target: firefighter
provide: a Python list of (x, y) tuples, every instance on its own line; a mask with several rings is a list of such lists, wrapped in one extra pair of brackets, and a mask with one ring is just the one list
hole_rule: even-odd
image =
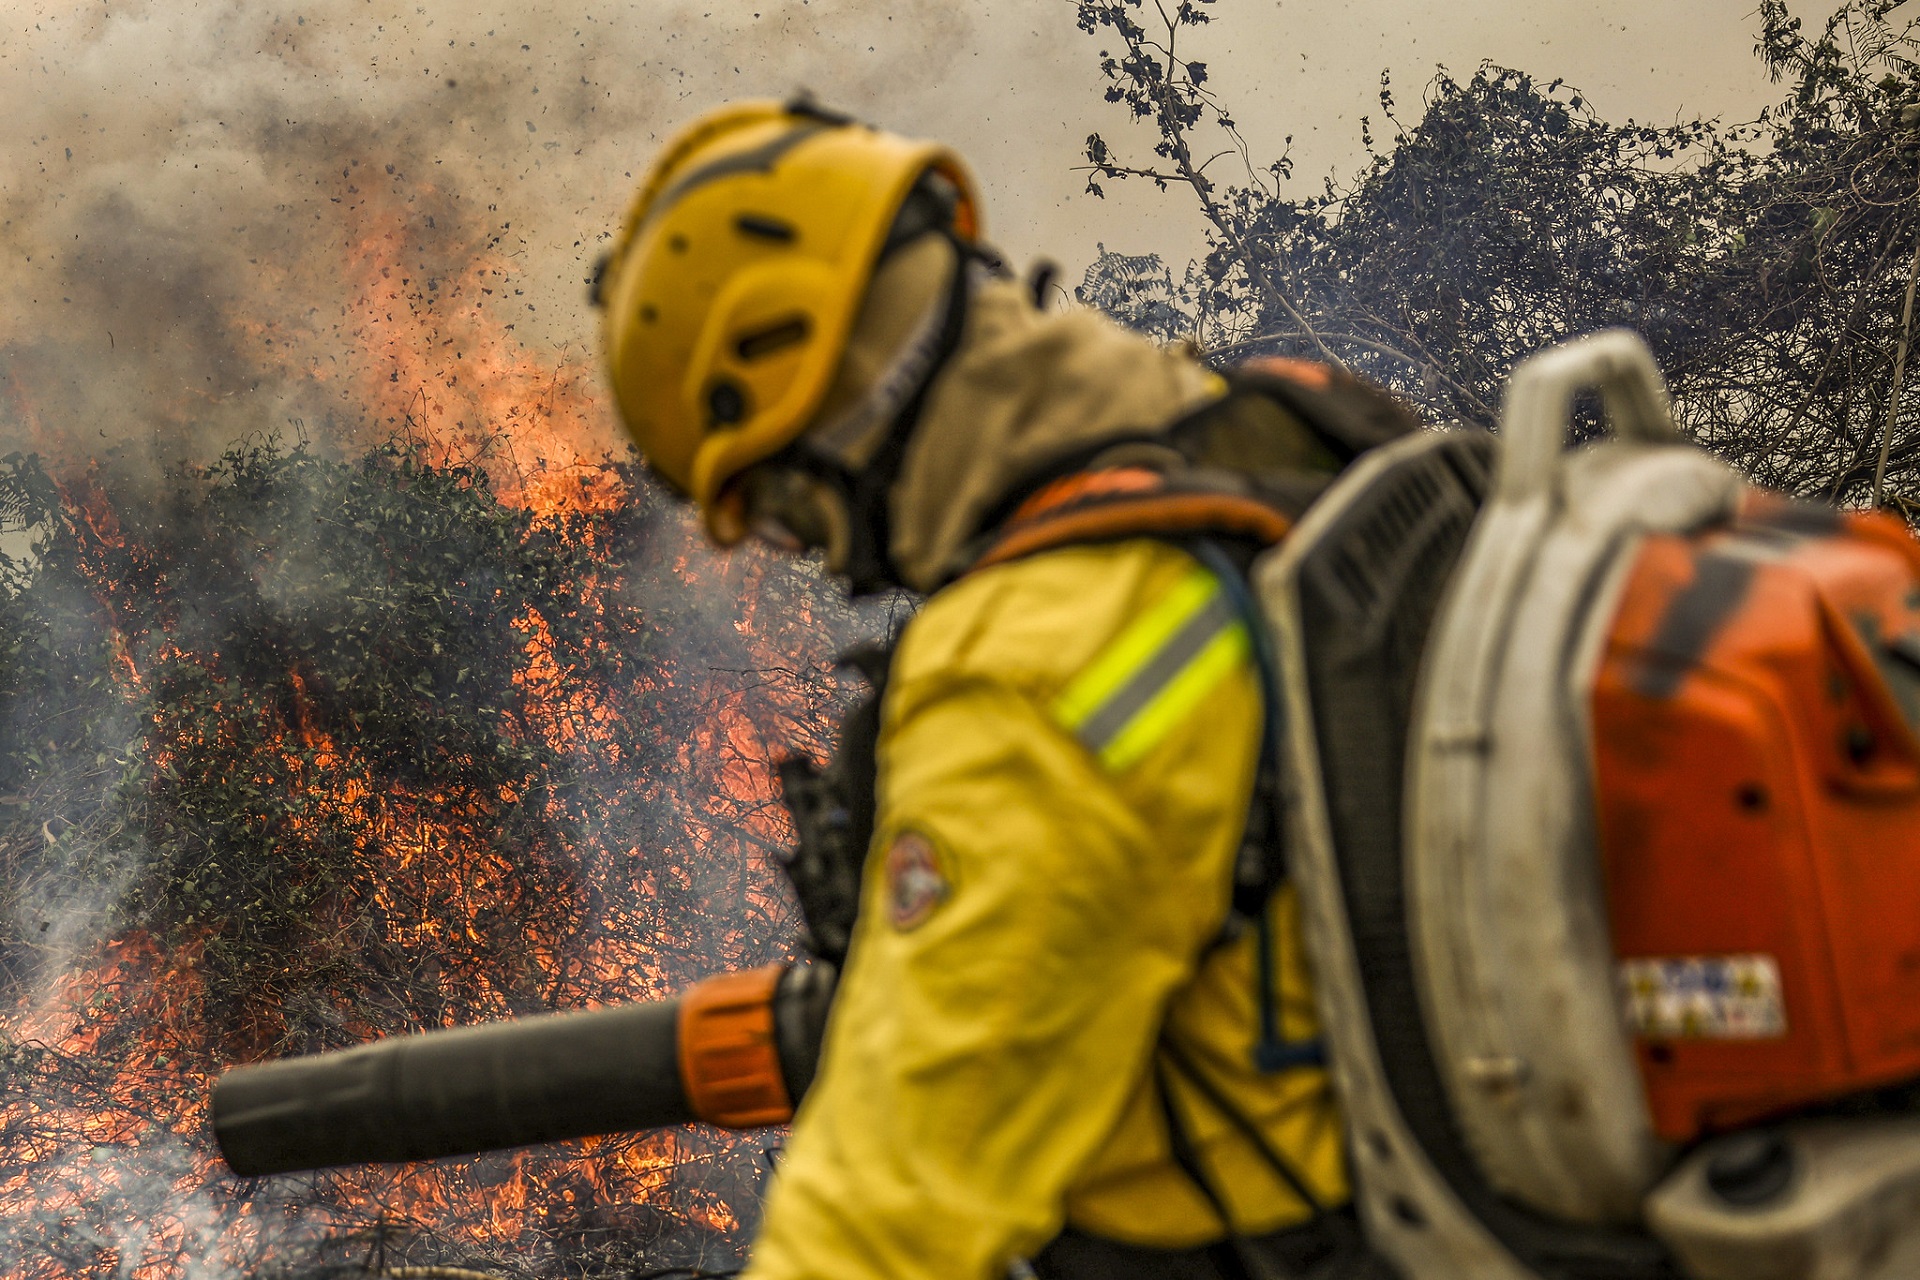
[(799, 1110), (746, 1275), (755, 1280), (992, 1280), (1029, 1265), (1041, 1276), (1373, 1275), (1350, 1212), (1341, 1117), (1324, 1068), (1292, 888), (1244, 869), (1280, 857), (1264, 780), (1271, 704), (1239, 573), (1338, 468), (1372, 440), (1409, 427), (1388, 400), (1323, 367), (1284, 366), (1237, 380), (1082, 310), (1047, 310), (985, 250), (973, 181), (955, 154), (798, 103), (726, 106), (693, 124), (655, 161), (595, 288), (619, 413), (658, 479), (693, 502), (719, 546), (757, 535), (796, 551), (814, 549), (859, 592), (901, 586), (928, 596), (890, 658), (877, 749), (877, 803), (859, 915), (817, 1078)]

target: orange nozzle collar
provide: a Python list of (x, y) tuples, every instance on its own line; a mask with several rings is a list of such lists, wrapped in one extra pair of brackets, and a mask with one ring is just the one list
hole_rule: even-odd
[(773, 1013), (774, 997), (788, 966), (776, 965), (704, 979), (681, 996), (678, 1025), (680, 1072), (685, 1097), (695, 1115), (710, 1123), (734, 1129), (787, 1123), (793, 1112), (778, 1054)]

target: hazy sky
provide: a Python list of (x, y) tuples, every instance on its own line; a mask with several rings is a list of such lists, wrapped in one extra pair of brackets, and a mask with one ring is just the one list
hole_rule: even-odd
[[(1196, 43), (1259, 162), (1277, 157), (1292, 134), (1297, 190), (1310, 195), (1329, 171), (1344, 177), (1364, 162), (1359, 117), (1370, 114), (1380, 133), (1379, 77), (1391, 71), (1401, 119), (1410, 125), (1419, 118), (1421, 95), (1439, 65), (1465, 76), (1485, 59), (1578, 85), (1607, 119), (1669, 120), (1681, 115), (1751, 116), (1777, 95), (1752, 52), (1755, 0), (1620, 0), (1606, 5), (1542, 0), (1218, 0), (1215, 22)], [(999, 233), (1015, 253), (1048, 251), (1077, 264), (1096, 241), (1186, 256), (1195, 250), (1203, 226), (1191, 202), (1140, 184), (1106, 184), (1106, 202), (1082, 194), (1084, 180), (1071, 173), (1086, 134), (1097, 129), (1116, 145), (1145, 138), (1099, 97), (1098, 41), (1075, 30), (1068, 2), (973, 5), (973, 49), (937, 82), (938, 94), (912, 91), (876, 99), (876, 112), (956, 140), (973, 157), (989, 187)]]
[[(944, 136), (969, 155), (985, 185), (990, 233), (1017, 261), (1045, 251), (1077, 271), (1100, 244), (1183, 259), (1201, 248), (1201, 222), (1182, 193), (1111, 183), (1106, 202), (1082, 194), (1081, 145), (1096, 128), (1124, 152), (1147, 140), (1100, 97), (1099, 40), (1076, 31), (1071, 0), (523, 0), (475, 4), (432, 0), (100, 0), (66, 3), (0, 0), (0, 103), (10, 135), (0, 166), (0, 451), (16, 438), (148, 439), (156, 457), (286, 421), (336, 430), (370, 396), (387, 396), (385, 422), (424, 386), (457, 398), (486, 383), (531, 388), (559, 360), (588, 400), (593, 326), (581, 283), (646, 159), (672, 127), (725, 98), (809, 88), (824, 100), (904, 131)], [(1753, 0), (1618, 0), (1610, 5), (1532, 0), (1217, 0), (1214, 24), (1196, 44), (1261, 162), (1275, 157), (1291, 132), (1301, 193), (1360, 164), (1359, 116), (1378, 112), (1379, 72), (1389, 68), (1408, 124), (1437, 63), (1465, 75), (1485, 58), (1579, 85), (1606, 118), (1749, 117), (1776, 94), (1752, 56)]]

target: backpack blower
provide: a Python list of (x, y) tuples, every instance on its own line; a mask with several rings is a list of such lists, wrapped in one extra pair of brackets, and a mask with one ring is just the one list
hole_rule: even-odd
[[(1920, 1076), (1920, 545), (1892, 518), (1800, 504), (1758, 491), (1677, 434), (1652, 357), (1634, 334), (1615, 330), (1533, 357), (1512, 375), (1499, 434), (1432, 432), (1375, 450), (1343, 476), (1256, 574), (1286, 674), (1296, 877), (1312, 923), (1309, 937), (1370, 1240), (1412, 1280), (1881, 1280), (1920, 1275), (1920, 1119), (1874, 1101), (1872, 1090)], [(1613, 438), (1569, 450), (1575, 395), (1599, 392)]]

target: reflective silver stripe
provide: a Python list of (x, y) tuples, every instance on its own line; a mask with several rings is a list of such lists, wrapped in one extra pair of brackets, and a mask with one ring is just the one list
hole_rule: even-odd
[(1181, 626), (1156, 653), (1074, 730), (1077, 736), (1096, 755), (1102, 754), (1118, 735), (1225, 629), (1239, 622), (1232, 603), (1225, 593), (1217, 590), (1207, 603)]

